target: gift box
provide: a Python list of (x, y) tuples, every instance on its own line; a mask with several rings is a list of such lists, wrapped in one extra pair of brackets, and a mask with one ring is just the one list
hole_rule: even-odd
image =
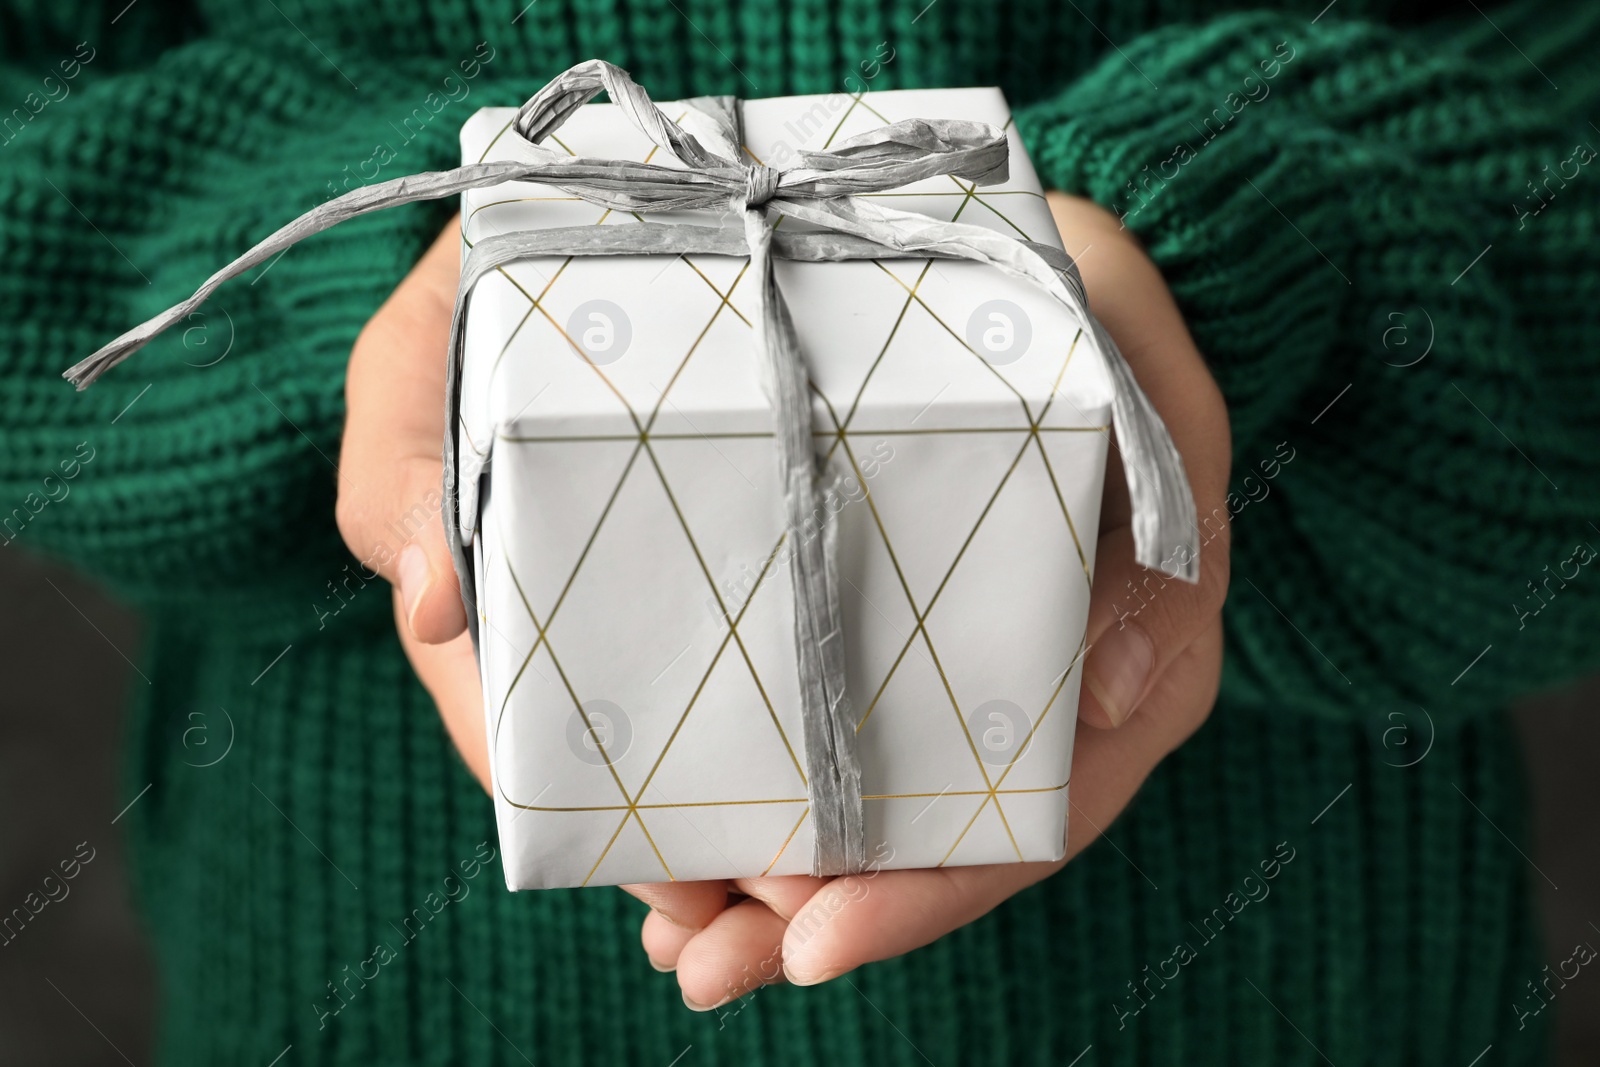
[[(748, 257), (685, 256), (543, 257), (512, 263), (478, 280), (467, 318), (461, 383), (462, 541), (474, 549), (481, 666), (497, 815), (508, 885), (530, 888), (809, 872), (812, 832), (793, 633), (795, 624), (770, 407), (758, 371)], [(1086, 325), (1034, 287), (983, 264), (931, 259), (775, 263), (811, 378), (813, 440), (826, 462), (820, 508), (836, 522), (849, 703), (857, 730), (868, 857), (878, 867), (924, 867), (1058, 859), (1063, 853), (1082, 648), (1113, 387)], [(902, 119), (933, 115), (1011, 127), (1006, 101), (996, 88), (756, 100), (742, 104), (748, 158), (771, 165)], [(1022, 143), (1010, 134), (1010, 181), (981, 189), (944, 175), (881, 196), (892, 206), (1060, 247), (1060, 239)], [(488, 236), (548, 227), (645, 225), (665, 221), (597, 207), (550, 186), (518, 182), (463, 194), (463, 239), (468, 248)], [(587, 104), (561, 127), (556, 146), (579, 157), (652, 161), (662, 155), (615, 104)], [(517, 158), (526, 143), (506, 136), (516, 109), (490, 108), (476, 113), (462, 130), (463, 163)]]
[(741, 102), (721, 96), (658, 106), (619, 68), (593, 60), (561, 74), (523, 107), (480, 110), (462, 129), (463, 166), (358, 188), (292, 221), (207, 280), (193, 296), (116, 339), (66, 373), (81, 388), (195, 310), (220, 285), (343, 219), (407, 202), (461, 194), (463, 266), (447, 361), (443, 515), (481, 670), (494, 801), (510, 889), (1053, 860), (1063, 856), (1081, 660), (1109, 435), (1114, 425), (1131, 502), (1136, 559), (1192, 582), (1199, 563), (1193, 504), (1176, 449), (1112, 340), (1094, 319), (998, 89), (899, 91)]

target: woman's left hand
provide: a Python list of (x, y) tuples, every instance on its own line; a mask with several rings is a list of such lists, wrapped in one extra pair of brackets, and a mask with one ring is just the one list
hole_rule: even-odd
[[(1094, 310), (1119, 345), (1165, 422), (1187, 466), (1199, 515), (1220, 517), (1220, 532), (1202, 547), (1199, 585), (1166, 580), (1148, 600), (1128, 595), (1149, 573), (1134, 562), (1127, 494), (1115, 448), (1109, 460), (1087, 632), (1089, 645), (1073, 759), (1068, 858), (1090, 844), (1123, 809), (1155, 766), (1196, 730), (1211, 711), (1219, 682), (1222, 652), (1221, 610), (1228, 582), (1229, 541), (1225, 497), (1232, 454), (1226, 407), (1158, 270), (1114, 216), (1086, 200), (1051, 194), (1051, 206), (1069, 252), (1074, 252)], [(687, 1005), (707, 1011), (774, 981), (809, 985), (831, 980), (866, 963), (909, 952), (981, 917), (1014, 894), (1061, 869), (1067, 861), (921, 870), (879, 870), (833, 879), (798, 876), (625, 886), (652, 907), (641, 930), (644, 950), (657, 970), (675, 970)]]

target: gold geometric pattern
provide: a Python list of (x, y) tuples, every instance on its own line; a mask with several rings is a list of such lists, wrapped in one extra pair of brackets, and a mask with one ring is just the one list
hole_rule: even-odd
[[(625, 410), (633, 433), (547, 435), (498, 433), (493, 447), (578, 442), (631, 442), (633, 446), (604, 505), (546, 617), (540, 618), (508, 553), (503, 560), (535, 636), (496, 710), (491, 744), (497, 753), (501, 727), (512, 712), (512, 698), (542, 648), (595, 745), (617, 791), (616, 803), (578, 806), (545, 805), (508, 795), (497, 781), (503, 801), (515, 808), (543, 813), (614, 812), (617, 826), (598, 848), (582, 884), (593, 878), (630, 822), (637, 824), (667, 879), (677, 878), (642, 813), (762, 805), (801, 805), (799, 814), (762, 874), (773, 870), (810, 815), (802, 755), (788, 737), (739, 626), (775, 571), (787, 534), (777, 537), (743, 603), (729, 605), (691, 528), (656, 450), (657, 442), (690, 439), (718, 440), (772, 437), (772, 431), (668, 433), (654, 431), (672, 391), (725, 310), (747, 328), (752, 325), (732, 302), (749, 263), (723, 289), (687, 254), (663, 269), (692, 271), (714, 294), (717, 304), (648, 409), (637, 408), (546, 307), (546, 301), (574, 258), (567, 256), (537, 295), (502, 268), (499, 273), (528, 303), (496, 357), (488, 378), (490, 382), (526, 323), (538, 312), (582, 359)], [(867, 802), (917, 798), (982, 797), (981, 802), (944, 853), (941, 865), (948, 860), (992, 802), (1018, 861), (1024, 859), (1001, 798), (1063, 791), (1068, 784), (1007, 789), (1004, 784), (1057, 702), (1083, 656), (1082, 644), (1009, 761), (992, 776), (978, 749), (926, 622), (1023, 458), (1033, 450), (1041, 460), (1083, 571), (1085, 595), (1092, 576), (1089, 559), (1044, 444), (1044, 434), (1107, 432), (1108, 426), (1043, 426), (1082, 337), (1081, 329), (1066, 347), (1050, 395), (1036, 413), (1013, 384), (930, 306), (920, 291), (936, 261), (928, 259), (910, 283), (877, 260), (874, 265), (905, 291), (901, 308), (842, 416), (822, 390), (812, 387), (830, 428), (814, 430), (830, 464), (839, 454), (863, 490), (863, 499), (915, 624), (857, 721), (856, 730), (869, 745), (866, 729), (888, 688), (913, 648), (933, 669), (985, 788), (865, 795)], [(627, 788), (550, 638), (550, 632), (629, 478), (657, 478), (708, 590), (728, 627), (640, 786)], [(1021, 443), (931, 595), (919, 605), (851, 438), (977, 434), (1017, 433)], [(677, 803), (645, 799), (655, 778), (730, 646), (745, 666), (796, 776), (793, 797)], [(863, 397), (909, 315), (926, 315), (1013, 395), (1022, 415), (1017, 425), (852, 431)], [(1028, 190), (983, 191), (953, 178), (956, 192), (873, 194), (960, 197), (949, 220), (958, 221), (971, 204), (981, 205), (1024, 239), (1029, 236), (987, 198), (1039, 194)], [(463, 239), (476, 216), (494, 206), (540, 200), (577, 201), (575, 197), (510, 197), (481, 204), (463, 216)], [(858, 106), (889, 124), (864, 98), (856, 96), (823, 147), (829, 146)], [(607, 223), (609, 209), (595, 223)], [(486, 159), (498, 137), (483, 152)]]

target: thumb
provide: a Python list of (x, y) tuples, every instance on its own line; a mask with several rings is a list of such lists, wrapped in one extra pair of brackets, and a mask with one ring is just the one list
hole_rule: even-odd
[(1191, 584), (1136, 563), (1131, 526), (1124, 525), (1102, 532), (1097, 555), (1086, 634), (1089, 651), (1084, 661), (1080, 719), (1093, 726), (1114, 728), (1122, 725), (1150, 692), (1161, 672), (1217, 621), (1225, 599), (1228, 580), (1228, 530), (1202, 526), (1199, 583)]
[(347, 418), (341, 452), (336, 519), (343, 539), (364, 566), (397, 585), (406, 625), (416, 640), (433, 645), (457, 637), (467, 625), (457, 577), (442, 526), (451, 516), (441, 486), (447, 351), (459, 266), (458, 226), (453, 221), (369, 322), (353, 346), (346, 379)]

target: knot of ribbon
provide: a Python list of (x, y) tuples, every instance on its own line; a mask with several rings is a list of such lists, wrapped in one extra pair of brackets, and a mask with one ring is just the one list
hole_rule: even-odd
[(778, 190), (781, 171), (758, 164), (752, 164), (746, 167), (746, 178), (744, 202), (747, 207), (758, 207), (770, 201)]
[[(1164, 426), (1111, 338), (1092, 315), (1074, 264), (1060, 249), (972, 226), (880, 206), (858, 195), (893, 189), (948, 174), (977, 186), (1006, 181), (1009, 146), (1003, 132), (989, 124), (947, 119), (910, 119), (852, 138), (827, 151), (799, 153), (801, 166), (781, 170), (744, 162), (740, 101), (731, 97), (696, 97), (676, 123), (621, 68), (593, 59), (560, 74), (520, 108), (510, 130), (525, 140), (525, 159), (488, 162), (403, 177), (351, 191), (298, 217), (207, 279), (193, 295), (117, 338), (64, 373), (80, 389), (189, 315), (221, 285), (318, 232), (370, 211), (513, 181), (543, 182), (592, 204), (639, 214), (700, 209), (742, 211), (742, 228), (682, 223), (531, 230), (485, 238), (465, 258), (451, 333), (444, 464), (445, 526), (476, 641), (476, 611), (471, 542), (486, 457), (456, 449), (465, 322), (474, 286), (486, 273), (517, 260), (550, 255), (718, 254), (750, 257), (755, 284), (758, 370), (773, 413), (794, 595), (796, 655), (814, 839), (811, 869), (818, 875), (853, 873), (865, 868), (866, 849), (855, 726), (845, 694), (845, 665), (834, 526), (830, 520), (816, 537), (805, 532), (818, 509), (819, 471), (812, 433), (809, 378), (793, 322), (771, 266), (774, 256), (812, 262), (893, 258), (948, 258), (980, 262), (1027, 281), (1071, 310), (1093, 334), (1113, 383), (1113, 421), (1131, 499), (1136, 560), (1191, 583), (1197, 579), (1199, 549), (1194, 505), (1180, 458)], [(603, 91), (678, 166), (558, 155), (541, 146), (574, 112)], [(776, 234), (774, 212), (814, 225), (813, 232)]]

